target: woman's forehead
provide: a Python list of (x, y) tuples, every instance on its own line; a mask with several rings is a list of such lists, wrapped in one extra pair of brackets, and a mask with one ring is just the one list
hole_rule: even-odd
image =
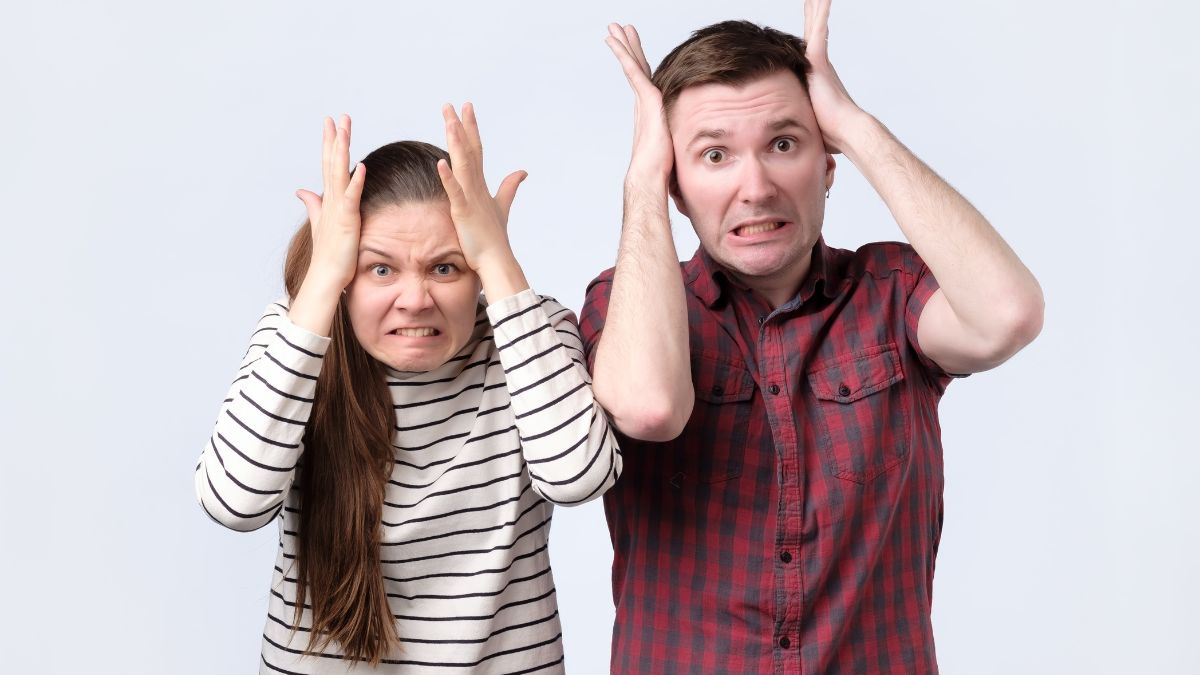
[(457, 234), (450, 216), (448, 202), (410, 202), (405, 204), (384, 206), (363, 217), (360, 239), (360, 251), (370, 250), (390, 258), (404, 260), (423, 260), (438, 256), (448, 251), (461, 251)]

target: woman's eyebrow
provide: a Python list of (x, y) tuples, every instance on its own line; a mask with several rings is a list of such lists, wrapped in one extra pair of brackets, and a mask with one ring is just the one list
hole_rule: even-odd
[(460, 250), (452, 248), (444, 249), (431, 255), (426, 258), (430, 261), (436, 261), (454, 257), (460, 258), (465, 260), (465, 257)]

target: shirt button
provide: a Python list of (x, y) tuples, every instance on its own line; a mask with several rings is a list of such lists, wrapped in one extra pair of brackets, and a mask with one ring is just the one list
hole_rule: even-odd
[(713, 395), (723, 395), (724, 391), (723, 386), (719, 385), (714, 385), (711, 390)]
[(779, 386), (775, 384), (771, 384), (768, 388), (768, 391), (773, 395), (779, 394), (780, 390)]
[(760, 315), (758, 318), (758, 324), (761, 326), (765, 321), (767, 317), (764, 315)]
[(790, 647), (791, 643), (789, 638), (785, 636), (780, 639), (779, 642), (780, 647), (787, 649)]
[(845, 384), (841, 384), (838, 391), (839, 396), (845, 397), (850, 395), (851, 391), (849, 387)]
[(792, 554), (788, 551), (783, 551), (780, 555), (780, 559), (785, 563), (790, 563), (792, 560)]

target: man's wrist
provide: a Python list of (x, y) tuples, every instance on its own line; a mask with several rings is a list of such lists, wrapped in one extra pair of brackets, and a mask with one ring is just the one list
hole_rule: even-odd
[(845, 117), (839, 128), (839, 137), (832, 139), (836, 147), (852, 162), (857, 166), (877, 152), (881, 145), (892, 138), (891, 134), (883, 124), (873, 116), (857, 108), (856, 112)]
[(644, 207), (652, 205), (656, 206), (660, 204), (665, 208), (669, 194), (669, 187), (670, 174), (660, 175), (654, 172), (635, 173), (631, 170), (626, 176), (624, 183), (624, 200), (627, 208), (634, 204)]

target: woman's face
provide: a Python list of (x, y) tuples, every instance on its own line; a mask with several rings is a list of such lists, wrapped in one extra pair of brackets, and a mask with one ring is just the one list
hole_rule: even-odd
[(477, 277), (466, 264), (449, 211), (448, 200), (388, 205), (364, 217), (360, 237), (358, 266), (353, 280), (347, 290), (346, 304), (355, 335), (368, 353), (391, 368), (403, 371), (429, 371), (445, 363), (467, 343), (474, 329), (480, 285)]

